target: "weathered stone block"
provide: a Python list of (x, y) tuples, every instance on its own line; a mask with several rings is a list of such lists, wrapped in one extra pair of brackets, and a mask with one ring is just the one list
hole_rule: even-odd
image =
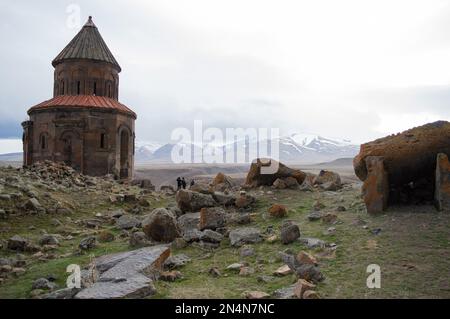
[(379, 213), (385, 210), (387, 206), (389, 193), (389, 189), (388, 176), (387, 172), (384, 166), (384, 158), (376, 156), (370, 156), (365, 159), (367, 170), (367, 176), (364, 182), (362, 189), (363, 197), (368, 213), (374, 214)]
[(440, 210), (450, 211), (450, 163), (447, 155), (443, 153), (439, 153), (437, 156), (436, 171), (435, 197), (437, 209)]

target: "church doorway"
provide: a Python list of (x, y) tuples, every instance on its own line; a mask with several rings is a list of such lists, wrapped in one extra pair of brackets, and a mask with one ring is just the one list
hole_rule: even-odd
[(77, 170), (81, 171), (82, 157), (82, 147), (81, 140), (79, 136), (76, 132), (70, 131), (65, 131), (61, 136), (59, 142), (59, 151), (61, 154), (61, 160), (67, 165), (72, 167)]

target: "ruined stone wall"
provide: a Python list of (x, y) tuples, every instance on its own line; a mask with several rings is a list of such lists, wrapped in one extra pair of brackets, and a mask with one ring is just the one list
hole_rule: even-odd
[[(34, 130), (29, 130), (31, 136), (23, 136), (31, 142), (31, 150), (28, 155), (29, 157), (24, 164), (29, 165), (35, 162), (46, 160), (58, 161), (64, 162), (82, 173), (95, 176), (110, 174), (119, 175), (121, 170), (120, 159), (126, 159), (127, 175), (121, 178), (131, 178), (133, 170), (134, 154), (134, 117), (108, 110), (88, 109), (77, 110), (60, 108), (42, 110), (30, 113), (30, 121)], [(127, 138), (124, 142), (120, 138), (122, 131), (127, 131)], [(125, 150), (127, 154), (121, 154), (121, 150)], [(122, 142), (127, 145), (121, 149)]]
[(72, 60), (56, 65), (54, 73), (54, 97), (61, 95), (92, 95), (109, 97), (118, 100), (119, 76), (119, 70), (111, 64), (99, 61), (85, 60)]

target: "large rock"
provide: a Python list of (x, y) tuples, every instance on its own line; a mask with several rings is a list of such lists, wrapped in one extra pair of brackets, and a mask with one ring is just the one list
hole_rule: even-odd
[(235, 206), (238, 208), (242, 209), (251, 207), (256, 201), (256, 199), (252, 196), (248, 194), (245, 192), (241, 192), (239, 196), (239, 197), (236, 198), (235, 202)]
[(363, 199), (367, 208), (367, 212), (373, 214), (380, 213), (386, 209), (388, 203), (389, 187), (388, 175), (385, 169), (383, 157), (375, 156), (369, 156), (365, 159), (367, 171), (367, 176), (362, 187), (362, 191)]
[(198, 227), (200, 220), (200, 213), (188, 213), (184, 215), (183, 215), (178, 218), (178, 224), (179, 228), (184, 240), (187, 242), (197, 241), (201, 240), (202, 234), (202, 233), (198, 228)]
[(260, 242), (262, 240), (260, 231), (258, 229), (248, 227), (250, 228), (238, 228), (233, 230), (229, 233), (229, 237), (231, 246), (241, 246), (245, 244), (254, 243)]
[(287, 216), (287, 208), (283, 205), (278, 204), (274, 204), (269, 208), (269, 212), (270, 216), (278, 218), (281, 218)]
[(153, 271), (161, 269), (164, 262), (170, 255), (170, 247), (163, 245), (147, 247), (132, 251), (99, 257), (92, 262), (100, 273), (98, 279), (94, 284), (78, 293), (74, 298), (81, 299), (107, 299), (130, 298), (143, 298), (153, 294), (156, 292), (151, 275)]
[(450, 163), (446, 154), (440, 153), (437, 155), (436, 174), (435, 197), (436, 205), (439, 210), (443, 210), (450, 211)]
[(231, 194), (226, 194), (222, 192), (214, 192), (212, 195), (213, 199), (217, 202), (217, 204), (224, 206), (232, 206), (235, 204), (236, 200), (237, 199), (235, 195)]
[(180, 234), (176, 218), (173, 214), (164, 208), (157, 208), (148, 215), (142, 222), (142, 228), (144, 233), (150, 238), (158, 242), (171, 242), (176, 238), (180, 236)]
[(281, 227), (280, 238), (280, 239), (283, 244), (289, 244), (297, 240), (300, 236), (300, 230), (298, 226), (299, 225), (297, 225), (291, 221), (284, 221)]
[(25, 251), (27, 246), (29, 245), (29, 241), (26, 239), (18, 235), (16, 235), (8, 239), (7, 245), (8, 249), (18, 251)]
[(367, 159), (369, 157), (374, 156), (383, 158), (383, 165), (388, 177), (389, 183), (389, 203), (420, 204), (428, 204), (435, 200), (435, 192), (436, 158), (439, 153), (450, 154), (450, 123), (445, 121), (438, 121), (408, 130), (398, 134), (385, 137), (362, 145), (359, 154), (354, 158), (353, 163), (356, 175), (364, 182), (370, 175)]
[(116, 227), (120, 229), (131, 229), (137, 227), (141, 224), (139, 220), (138, 220), (132, 216), (128, 215), (124, 215), (122, 216), (116, 220)]
[(97, 244), (97, 240), (95, 236), (88, 236), (80, 241), (79, 248), (82, 250), (88, 250), (96, 247)]
[(338, 173), (337, 173), (330, 171), (325, 170), (321, 170), (318, 175), (314, 178), (313, 183), (315, 185), (331, 185), (335, 187), (337, 189), (341, 187), (341, 179)]
[(450, 154), (450, 123), (446, 121), (438, 121), (436, 122), (413, 128), (398, 134), (389, 136), (361, 145), (359, 154), (354, 158), (353, 162), (356, 175), (363, 181), (367, 178), (368, 173), (365, 158), (369, 156), (383, 156), (389, 176), (390, 182), (396, 184), (404, 184), (434, 174), (437, 154), (440, 153)]
[(134, 186), (137, 186), (143, 189), (153, 190), (153, 191), (155, 190), (155, 186), (152, 183), (150, 179), (135, 179), (130, 183)]
[(215, 230), (215, 229), (224, 227), (226, 223), (226, 213), (224, 209), (220, 207), (211, 207), (209, 208), (201, 208), (200, 213), (199, 230), (203, 230), (208, 229)]
[(232, 178), (220, 172), (221, 173), (218, 173), (214, 179), (211, 184), (212, 188), (217, 191), (224, 191), (230, 189), (235, 186), (236, 183), (234, 182)]
[(273, 185), (276, 180), (280, 178), (282, 179), (286, 178), (291, 177), (295, 178), (298, 184), (302, 184), (306, 176), (306, 174), (300, 170), (292, 169), (288, 167), (283, 164), (272, 159), (261, 159), (259, 158), (252, 162), (246, 180), (246, 187), (256, 187), (264, 185), (269, 186)]
[(211, 195), (204, 194), (188, 190), (179, 190), (176, 195), (176, 201), (179, 208), (184, 212), (196, 212), (205, 207), (211, 207), (216, 206), (216, 202), (214, 200)]
[(48, 234), (44, 234), (39, 240), (39, 244), (43, 246), (44, 245), (59, 245), (59, 241), (56, 237), (56, 236)]
[(299, 279), (303, 279), (309, 282), (316, 284), (324, 280), (325, 278), (323, 274), (321, 273), (320, 268), (314, 265), (308, 264), (303, 264), (301, 265), (295, 269), (296, 274)]

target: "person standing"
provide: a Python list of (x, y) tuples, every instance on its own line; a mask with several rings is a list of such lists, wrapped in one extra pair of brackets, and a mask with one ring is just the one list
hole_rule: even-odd
[(183, 189), (186, 189), (187, 184), (185, 178), (183, 177), (181, 181)]
[(180, 190), (182, 186), (182, 181), (180, 177), (178, 177), (176, 181), (177, 181), (177, 190)]

